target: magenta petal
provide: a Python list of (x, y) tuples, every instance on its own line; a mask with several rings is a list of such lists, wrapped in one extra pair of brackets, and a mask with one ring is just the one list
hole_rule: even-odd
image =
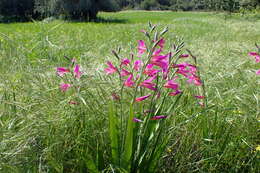
[(72, 85), (71, 84), (63, 83), (61, 84), (60, 85), (60, 89), (62, 92), (66, 92)]
[(113, 73), (117, 72), (117, 68), (109, 61), (107, 62), (108, 68), (105, 68), (105, 71), (107, 75), (113, 74)]
[(136, 84), (132, 81), (133, 75), (132, 74), (128, 77), (129, 78), (125, 80), (124, 85), (128, 87), (133, 87), (134, 84)]
[(133, 120), (133, 122), (143, 122), (143, 121), (134, 117)]
[(139, 85), (146, 88), (147, 88), (154, 91), (158, 90), (154, 87), (157, 85), (151, 82), (157, 77), (156, 75), (144, 81)]
[(194, 97), (198, 99), (204, 99), (206, 97), (204, 96), (199, 96), (195, 95)]
[(174, 79), (170, 80), (168, 80), (166, 84), (164, 86), (165, 88), (169, 88), (175, 90), (177, 90), (179, 88), (179, 84), (174, 81), (178, 78), (176, 76)]
[(256, 75), (260, 75), (260, 69), (256, 71)]
[(74, 58), (72, 58), (71, 62), (74, 63), (76, 63), (76, 59)]
[(152, 95), (150, 94), (148, 95), (136, 98), (135, 101), (138, 102), (142, 101), (146, 99)]
[(188, 58), (189, 56), (189, 54), (183, 54), (179, 56), (182, 58)]
[(130, 72), (124, 69), (122, 69), (120, 73), (120, 74), (122, 77), (127, 76), (131, 74)]
[(176, 90), (175, 92), (171, 92), (170, 91), (169, 96), (175, 96), (182, 93), (180, 90)]
[(152, 76), (150, 77), (154, 76), (159, 72), (161, 71), (153, 68), (154, 65), (152, 64), (148, 64), (145, 69), (143, 73), (149, 75), (147, 76)]
[(188, 79), (188, 81), (187, 82), (191, 84), (193, 84), (197, 86), (201, 86), (202, 84), (202, 82), (199, 77), (195, 75), (192, 75), (187, 77)]
[(156, 120), (163, 119), (167, 118), (167, 116), (161, 115), (157, 116), (155, 116), (150, 119), (152, 120)]
[(135, 71), (139, 71), (142, 65), (142, 61), (140, 60), (136, 60), (134, 63), (134, 69)]
[(153, 56), (159, 56), (159, 55), (162, 51), (162, 49), (155, 49), (155, 50), (152, 55)]
[(161, 41), (158, 42), (158, 46), (161, 48), (163, 48), (165, 43), (165, 40), (163, 38), (159, 40)]
[(169, 54), (163, 55), (157, 55), (153, 56), (150, 63), (159, 67), (164, 71), (162, 72), (166, 72), (168, 70), (169, 66), (169, 57), (171, 56), (170, 52)]
[(249, 54), (247, 55), (251, 56), (255, 56), (260, 55), (256, 52), (249, 52)]
[(205, 104), (202, 102), (198, 102), (198, 103), (201, 107), (205, 107)]
[(74, 69), (74, 73), (75, 77), (79, 79), (81, 77), (82, 73), (81, 71), (80, 73), (80, 66), (77, 64)]
[(58, 75), (62, 77), (64, 74), (69, 72), (71, 71), (67, 68), (63, 67), (57, 67), (56, 70)]
[(121, 61), (121, 65), (125, 65), (126, 66), (130, 64), (130, 60), (126, 58)]
[(143, 40), (139, 40), (138, 43), (138, 56), (140, 57), (146, 50), (146, 46), (144, 41)]

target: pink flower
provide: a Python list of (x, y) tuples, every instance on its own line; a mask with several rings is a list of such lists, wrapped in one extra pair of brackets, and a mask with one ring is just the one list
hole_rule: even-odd
[(71, 62), (74, 63), (76, 63), (76, 59), (74, 58), (72, 58)]
[(154, 76), (144, 81), (139, 85), (146, 88), (147, 88), (154, 91), (158, 90), (154, 87), (157, 85), (151, 82), (158, 76)]
[(175, 64), (174, 63), (173, 68), (177, 68), (179, 69), (175, 72), (182, 75), (188, 79), (187, 83), (193, 84), (198, 86), (202, 85), (202, 81), (200, 79), (196, 74), (197, 70), (197, 67), (188, 63), (185, 62), (181, 64)]
[(260, 75), (260, 69), (256, 71), (256, 75)]
[(57, 67), (56, 70), (58, 75), (62, 77), (64, 74), (69, 72), (71, 71), (67, 68), (63, 67)]
[(161, 47), (160, 49), (155, 49), (155, 51), (154, 51), (152, 56), (156, 56), (160, 55), (160, 54), (162, 51)]
[(155, 111), (151, 110), (145, 110), (144, 113), (146, 115), (150, 113), (153, 113)]
[(159, 70), (157, 70), (152, 67), (155, 65), (151, 64), (148, 64), (145, 69), (144, 72), (144, 74), (147, 74), (149, 76), (153, 76), (157, 74), (157, 73), (161, 71)]
[(120, 73), (120, 74), (122, 77), (127, 76), (131, 74), (130, 72), (124, 69), (122, 69)]
[(163, 48), (165, 43), (165, 40), (163, 38), (159, 40), (161, 41), (158, 42), (158, 46), (161, 48)]
[(157, 116), (155, 116), (150, 119), (152, 120), (156, 120), (163, 119), (167, 118), (167, 116), (161, 115)]
[(167, 74), (169, 66), (169, 58), (171, 55), (171, 53), (168, 54), (164, 55), (155, 55), (151, 58), (151, 62), (150, 63), (154, 65), (159, 66), (165, 74), (164, 75), (164, 79), (166, 75), (167, 77)]
[(146, 50), (147, 49), (144, 41), (143, 40), (139, 40), (138, 43), (138, 57), (140, 57)]
[(174, 81), (178, 78), (176, 76), (174, 79), (170, 80), (168, 80), (166, 84), (164, 86), (165, 88), (169, 88), (175, 90), (177, 90), (179, 88), (179, 84)]
[(133, 122), (143, 122), (143, 121), (134, 117), (133, 120)]
[(136, 60), (134, 63), (134, 69), (135, 71), (139, 71), (139, 69), (140, 69), (142, 65), (142, 61), (140, 60)]
[(136, 98), (135, 100), (136, 102), (140, 102), (146, 99), (152, 95), (150, 94), (148, 95)]
[(175, 90), (177, 91), (171, 92), (170, 91), (169, 96), (175, 96), (182, 93), (180, 90)]
[(206, 97), (204, 96), (199, 96), (195, 95), (194, 97), (198, 99), (204, 99)]
[(81, 71), (80, 73), (80, 66), (77, 64), (74, 69), (74, 73), (75, 77), (79, 79), (81, 77), (82, 73)]
[(255, 58), (256, 63), (259, 63), (260, 61), (260, 55), (256, 52), (250, 52), (249, 55), (250, 56), (256, 57)]
[(258, 56), (255, 56), (255, 60), (257, 64), (258, 63), (260, 62), (260, 55), (256, 55)]
[(140, 32), (145, 33), (147, 32), (143, 29), (141, 30), (140, 31)]
[(130, 64), (130, 60), (126, 58), (121, 61), (121, 65), (125, 65), (126, 66)]
[(178, 68), (177, 73), (184, 75), (186, 78), (189, 73), (191, 74), (195, 74), (197, 71), (197, 67), (188, 63), (185, 62), (181, 64), (175, 64), (174, 63), (173, 68)]
[(255, 56), (260, 55), (256, 52), (249, 52), (249, 56)]
[(110, 67), (106, 68), (105, 67), (105, 71), (107, 75), (113, 74), (113, 73), (117, 72), (117, 68), (109, 61), (108, 60), (107, 65)]
[(197, 86), (201, 86), (202, 84), (202, 82), (199, 77), (195, 75), (190, 75), (192, 76), (188, 76), (188, 81), (187, 82), (191, 84), (193, 84)]
[(167, 65), (168, 61), (167, 62), (168, 54), (165, 55), (157, 55), (153, 56), (151, 60), (151, 64), (153, 64), (162, 68), (166, 65)]
[(125, 80), (124, 85), (128, 87), (133, 87), (134, 84), (136, 84), (132, 81), (133, 75), (132, 74), (128, 77), (129, 78)]
[(189, 56), (189, 54), (183, 54), (179, 56), (181, 57), (179, 58), (188, 58)]
[(63, 83), (61, 84), (60, 85), (60, 90), (63, 92), (65, 92), (73, 85), (69, 84)]
[(201, 107), (205, 107), (205, 104), (202, 102), (198, 102), (198, 103)]

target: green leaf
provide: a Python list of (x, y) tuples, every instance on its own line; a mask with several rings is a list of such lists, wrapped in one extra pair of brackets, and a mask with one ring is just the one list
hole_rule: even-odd
[(96, 158), (98, 167), (98, 170), (102, 170), (105, 169), (104, 157), (103, 156), (104, 152), (101, 150), (99, 146), (98, 145), (98, 150)]
[(147, 172), (155, 172), (156, 168), (157, 164), (158, 165), (160, 158), (164, 152), (169, 141), (169, 136), (166, 136), (164, 139), (162, 144), (158, 145), (157, 146), (155, 149), (155, 150), (152, 154), (150, 158), (149, 165), (149, 169), (148, 169), (149, 171)]
[(113, 164), (118, 165), (119, 165), (119, 151), (118, 134), (118, 127), (117, 129), (118, 121), (116, 115), (115, 116), (114, 105), (112, 101), (111, 101), (109, 105), (109, 130), (111, 145), (112, 154), (112, 158)]
[(134, 117), (133, 106), (131, 103), (130, 108), (130, 112), (128, 122), (127, 128), (127, 132), (125, 141), (124, 146), (123, 163), (125, 165), (123, 165), (126, 170), (130, 171), (131, 166), (130, 161), (132, 156), (133, 148), (133, 136), (134, 124), (133, 119)]
[(89, 171), (89, 172), (94, 173), (99, 173), (99, 172), (95, 164), (95, 163), (89, 154), (87, 154), (87, 157), (89, 158), (85, 159), (87, 168)]

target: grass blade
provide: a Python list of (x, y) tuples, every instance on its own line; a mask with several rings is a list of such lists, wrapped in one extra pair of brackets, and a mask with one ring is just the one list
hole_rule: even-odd
[(109, 105), (109, 130), (111, 145), (112, 154), (112, 158), (113, 164), (118, 165), (119, 165), (119, 151), (118, 134), (118, 129), (117, 125), (118, 123), (117, 118), (115, 114), (114, 105), (112, 101), (111, 101)]
[(124, 147), (123, 164), (125, 165), (123, 165), (125, 169), (129, 171), (130, 169), (130, 161), (132, 156), (133, 148), (133, 134), (134, 124), (133, 119), (134, 117), (133, 106), (131, 103), (130, 108), (130, 112), (128, 121), (127, 130), (126, 138), (125, 140)]

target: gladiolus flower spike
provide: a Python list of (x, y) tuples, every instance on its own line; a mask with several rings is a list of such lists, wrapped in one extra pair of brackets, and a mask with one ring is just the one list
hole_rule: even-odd
[(150, 97), (152, 95), (150, 94), (148, 95), (136, 98), (135, 100), (136, 102), (140, 102)]
[(152, 120), (158, 120), (167, 118), (167, 116), (161, 115), (157, 116), (155, 116), (150, 119)]
[(105, 68), (105, 71), (107, 75), (113, 74), (113, 73), (117, 72), (117, 68), (109, 61), (107, 62), (108, 68)]
[(71, 84), (63, 83), (61, 84), (60, 85), (60, 89), (62, 92), (66, 92), (72, 85)]
[(82, 73), (81, 71), (80, 73), (80, 66), (77, 64), (74, 69), (74, 74), (77, 79), (79, 79), (81, 77)]
[(63, 75), (64, 77), (64, 74), (69, 72), (71, 71), (67, 68), (63, 67), (57, 67), (56, 70), (58, 75), (62, 77)]

